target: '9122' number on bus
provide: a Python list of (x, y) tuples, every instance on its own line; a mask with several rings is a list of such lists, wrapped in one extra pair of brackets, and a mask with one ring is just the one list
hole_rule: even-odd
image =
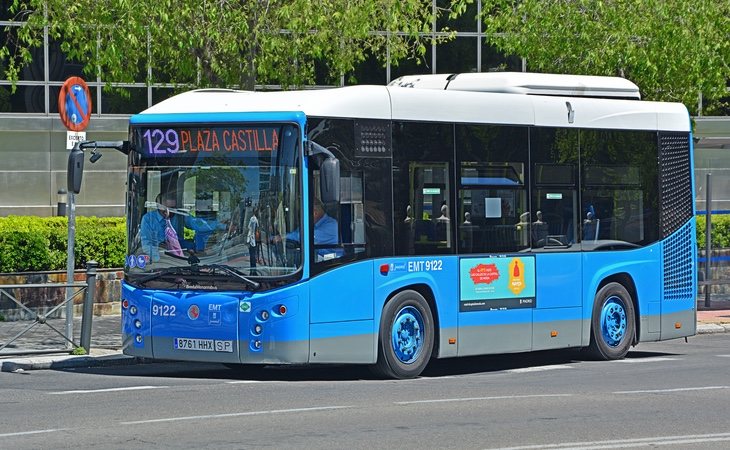
[(161, 305), (153, 304), (152, 309), (152, 316), (172, 317), (176, 317), (176, 305)]

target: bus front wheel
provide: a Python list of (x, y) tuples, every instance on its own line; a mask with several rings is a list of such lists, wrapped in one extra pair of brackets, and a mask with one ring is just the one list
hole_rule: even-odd
[(431, 309), (424, 297), (416, 291), (407, 290), (398, 293), (386, 303), (382, 313), (380, 325), (377, 363), (372, 368), (374, 373), (379, 376), (402, 379), (416, 377), (422, 372), (430, 360), (434, 341), (434, 327)]
[(625, 287), (619, 283), (611, 282), (602, 287), (597, 293), (595, 298), (592, 316), (591, 337), (589, 352), (594, 358), (604, 360), (614, 360), (624, 358), (628, 352), (635, 335), (635, 313), (632, 297)]

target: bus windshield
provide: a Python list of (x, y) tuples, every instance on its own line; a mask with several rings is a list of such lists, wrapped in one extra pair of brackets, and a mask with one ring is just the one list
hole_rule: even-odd
[(286, 234), (300, 230), (300, 209), (299, 128), (291, 124), (228, 124), (211, 126), (161, 125), (133, 127), (132, 132), (132, 150), (128, 181), (128, 249), (125, 268), (127, 282), (148, 287), (179, 287), (193, 289), (247, 289), (259, 286), (258, 280), (283, 278), (295, 273), (301, 264), (299, 243), (285, 239)]

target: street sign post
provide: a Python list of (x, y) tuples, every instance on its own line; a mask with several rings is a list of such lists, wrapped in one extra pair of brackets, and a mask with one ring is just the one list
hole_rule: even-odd
[[(85, 81), (79, 77), (70, 77), (64, 82), (59, 93), (58, 104), (60, 118), (63, 124), (67, 129), (67, 143), (73, 146), (86, 139), (84, 131), (88, 125), (91, 115), (92, 107), (90, 91)], [(67, 280), (67, 284), (72, 284), (74, 279), (75, 257), (74, 249), (75, 243), (75, 195), (74, 191), (68, 191), (68, 200)], [(73, 336), (73, 301), (66, 301), (66, 336)], [(73, 288), (66, 288), (66, 300), (73, 295)]]

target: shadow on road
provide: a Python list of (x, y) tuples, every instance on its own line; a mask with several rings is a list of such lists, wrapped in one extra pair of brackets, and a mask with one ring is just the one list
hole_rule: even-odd
[[(364, 365), (297, 365), (275, 366), (229, 366), (214, 363), (168, 362), (158, 361), (127, 366), (65, 369), (74, 372), (105, 375), (185, 379), (211, 379), (263, 381), (335, 381), (378, 380)], [(591, 360), (580, 350), (557, 350), (513, 354), (441, 359), (432, 361), (421, 376), (423, 378), (433, 378), (476, 374), (481, 373), (488, 374), (517, 369), (536, 368), (555, 365), (576, 364)], [(630, 351), (626, 359), (638, 359), (677, 355), (672, 353), (637, 351)]]

